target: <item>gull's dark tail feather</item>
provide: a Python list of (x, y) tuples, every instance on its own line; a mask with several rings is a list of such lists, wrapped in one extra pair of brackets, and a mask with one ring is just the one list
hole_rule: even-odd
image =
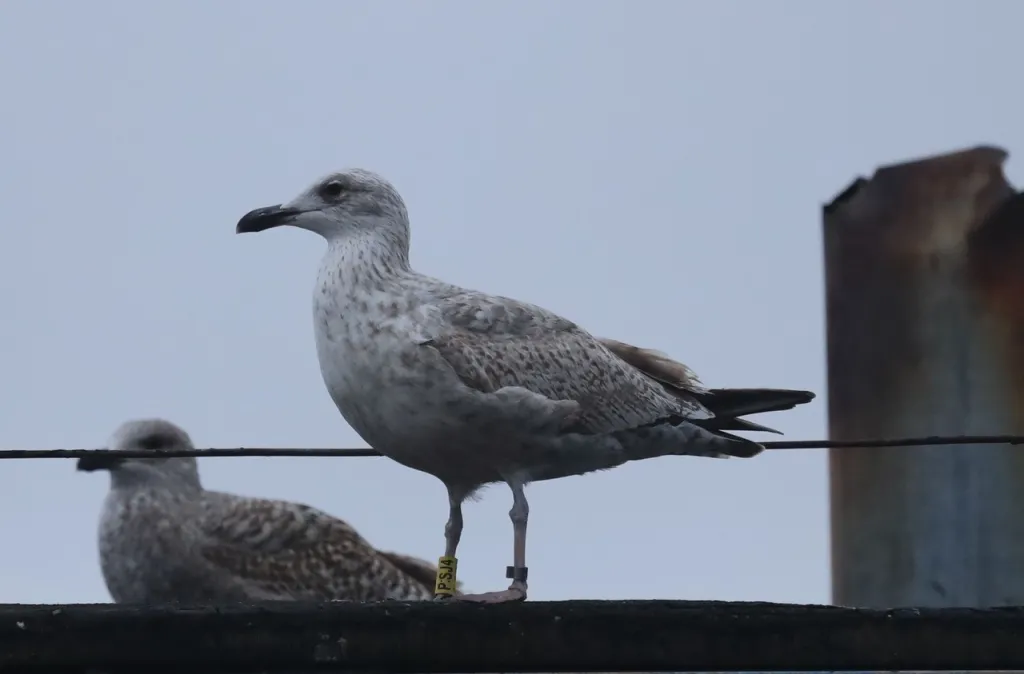
[(784, 410), (809, 402), (815, 398), (815, 394), (809, 391), (780, 389), (704, 389), (694, 373), (684, 364), (671, 359), (663, 353), (655, 350), (642, 348), (607, 338), (598, 338), (605, 348), (664, 387), (666, 391), (685, 400), (698, 400), (717, 417), (706, 421), (689, 421), (719, 435), (743, 442), (751, 442), (722, 432), (728, 430), (758, 431), (780, 433), (776, 430), (738, 417), (743, 415)]
[(694, 423), (714, 432), (729, 431), (759, 431), (781, 434), (778, 430), (740, 418), (745, 415), (786, 410), (811, 401), (815, 398), (815, 394), (809, 391), (781, 389), (711, 389), (706, 392), (695, 395), (699, 402), (715, 414), (714, 418)]

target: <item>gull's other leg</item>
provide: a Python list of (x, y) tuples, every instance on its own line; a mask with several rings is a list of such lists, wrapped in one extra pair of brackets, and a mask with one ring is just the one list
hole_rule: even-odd
[(507, 569), (507, 576), (513, 580), (508, 590), (521, 593), (521, 600), (525, 600), (527, 592), (526, 540), (529, 511), (529, 505), (525, 495), (525, 485), (520, 482), (510, 484), (513, 494), (513, 506), (509, 513), (510, 518), (513, 524), (514, 540), (513, 566)]
[(446, 485), (448, 491), (449, 507), (449, 517), (445, 527), (445, 537), (446, 543), (444, 556), (439, 562), (439, 566), (435, 583), (435, 599), (447, 599), (454, 595), (457, 584), (457, 564), (456, 555), (463, 528), (463, 518), (461, 505), (466, 496), (465, 492)]
[(471, 595), (462, 595), (457, 599), (485, 603), (500, 603), (525, 600), (527, 595), (526, 539), (529, 505), (525, 495), (525, 485), (520, 479), (506, 480), (513, 493), (513, 505), (509, 513), (513, 526), (514, 545), (513, 554), (513, 566), (507, 568), (506, 575), (513, 580), (507, 590)]

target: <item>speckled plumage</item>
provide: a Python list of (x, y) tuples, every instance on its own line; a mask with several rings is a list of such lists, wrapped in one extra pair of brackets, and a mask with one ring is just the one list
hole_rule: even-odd
[(102, 573), (113, 600), (119, 603), (213, 603), (268, 600), (421, 600), (433, 597), (434, 569), (429, 563), (402, 554), (378, 551), (345, 522), (309, 506), (277, 500), (251, 498), (203, 489), (194, 458), (157, 458), (161, 450), (192, 447), (191, 440), (181, 428), (159, 418), (125, 423), (114, 435), (110, 449), (154, 451), (153, 459), (123, 459), (115, 465), (104, 465), (105, 459), (81, 459), (80, 470), (110, 470), (112, 487), (105, 500), (99, 528), (99, 548)]
[[(629, 461), (668, 455), (752, 457), (762, 450), (761, 445), (725, 432), (725, 428), (764, 429), (730, 417), (734, 397), (703, 388), (687, 368), (656, 352), (593, 336), (570, 321), (534, 305), (461, 288), (413, 271), (409, 264), (409, 226), (406, 208), (395, 188), (375, 173), (354, 169), (326, 176), (286, 205), (254, 210), (237, 223), (239, 233), (287, 224), (317, 232), (329, 241), (314, 290), (314, 325), (317, 350), (325, 385), (346, 421), (376, 450), (403, 464), (439, 477), (448, 488), (451, 511), (446, 534), (451, 555), (461, 532), (460, 503), (483, 484), (506, 481), (514, 493), (512, 517), (516, 534), (516, 567), (523, 563), (528, 506), (522, 489), (526, 483), (608, 469)], [(790, 407), (813, 399), (809, 392), (756, 390), (745, 413)], [(525, 583), (518, 584), (515, 598), (525, 597)]]

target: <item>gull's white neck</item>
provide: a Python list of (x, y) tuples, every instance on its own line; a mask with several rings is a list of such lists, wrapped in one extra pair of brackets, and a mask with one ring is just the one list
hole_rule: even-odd
[(351, 231), (328, 238), (328, 249), (321, 263), (321, 276), (326, 274), (328, 278), (320, 278), (345, 292), (357, 292), (380, 287), (395, 279), (410, 274), (408, 237), (398, 232), (366, 229)]

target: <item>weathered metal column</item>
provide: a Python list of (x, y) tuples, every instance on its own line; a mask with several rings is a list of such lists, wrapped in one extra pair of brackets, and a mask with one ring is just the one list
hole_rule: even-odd
[[(833, 439), (941, 435), (1024, 433), (1024, 201), (1005, 180), (1001, 167), (1008, 154), (998, 148), (982, 147), (879, 169), (870, 180), (859, 179), (824, 209), (830, 434)], [(833, 599), (836, 604), (869, 607), (1024, 605), (1024, 447), (994, 445), (830, 450)]]

